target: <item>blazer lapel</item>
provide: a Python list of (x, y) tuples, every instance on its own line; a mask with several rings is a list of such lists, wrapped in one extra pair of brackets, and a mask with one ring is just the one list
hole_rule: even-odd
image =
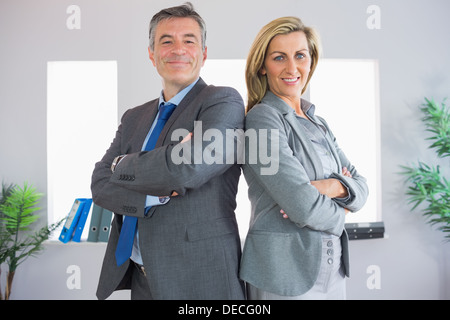
[(168, 132), (173, 124), (176, 120), (189, 105), (207, 85), (204, 81), (200, 78), (193, 88), (192, 88), (175, 109), (173, 113), (167, 121), (156, 143), (156, 147), (162, 146)]
[(268, 91), (262, 101), (264, 103), (275, 108), (282, 114), (285, 119), (289, 124), (298, 138), (300, 142), (303, 146), (303, 151), (309, 158), (313, 168), (314, 168), (316, 179), (323, 177), (323, 169), (321, 161), (314, 148), (309, 138), (299, 123), (298, 119), (296, 118), (295, 111), (280, 98), (275, 95), (272, 92)]
[(316, 179), (321, 179), (323, 176), (323, 170), (322, 163), (313, 146), (309, 138), (299, 123), (299, 122), (294, 113), (294, 109), (292, 112), (285, 115), (285, 119), (291, 126), (294, 132), (297, 136), (304, 147), (303, 150), (305, 154), (309, 157), (310, 161), (313, 165), (311, 166), (314, 168)]
[(142, 146), (149, 131), (158, 111), (158, 99), (148, 102), (143, 105), (143, 111), (137, 114), (138, 120), (136, 118), (137, 124), (134, 128), (133, 139), (130, 140), (131, 144), (129, 147), (131, 149), (121, 150), (125, 153), (137, 152), (142, 150)]

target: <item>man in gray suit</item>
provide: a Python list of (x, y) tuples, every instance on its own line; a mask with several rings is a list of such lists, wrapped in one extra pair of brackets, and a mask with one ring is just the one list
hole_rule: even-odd
[[(131, 299), (244, 299), (243, 283), (238, 279), (238, 269), (241, 252), (239, 235), (235, 215), (237, 187), (241, 168), (230, 160), (232, 149), (214, 150), (215, 160), (219, 155), (222, 161), (212, 163), (198, 160), (207, 152), (211, 141), (203, 141), (203, 133), (211, 128), (225, 138), (234, 130), (243, 128), (244, 118), (244, 108), (241, 96), (232, 88), (209, 86), (198, 76), (207, 56), (205, 43), (206, 31), (203, 20), (194, 10), (190, 2), (184, 5), (162, 10), (153, 17), (150, 26), (149, 57), (163, 80), (163, 90), (159, 98), (129, 110), (124, 114), (114, 140), (101, 161), (96, 164), (92, 178), (92, 193), (95, 204), (115, 212), (96, 296), (100, 299), (105, 299), (115, 290), (131, 288)], [(169, 104), (176, 107), (165, 123), (153, 149), (147, 149), (147, 142), (153, 139), (151, 134), (157, 130), (159, 116)], [(125, 255), (121, 249), (127, 223), (133, 220), (137, 231), (132, 233), (132, 247)], [(183, 139), (179, 132), (191, 133)]]

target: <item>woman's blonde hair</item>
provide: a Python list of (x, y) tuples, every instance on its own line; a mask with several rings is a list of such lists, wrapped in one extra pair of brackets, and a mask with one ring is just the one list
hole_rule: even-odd
[(299, 18), (295, 17), (284, 17), (273, 20), (262, 28), (251, 46), (247, 60), (245, 73), (248, 97), (248, 101), (246, 109), (247, 112), (255, 105), (261, 101), (268, 89), (267, 77), (260, 72), (265, 60), (267, 49), (272, 39), (276, 36), (282, 34), (288, 34), (292, 32), (301, 31), (305, 33), (308, 43), (308, 47), (311, 57), (311, 66), (309, 75), (306, 83), (302, 91), (302, 95), (305, 91), (317, 65), (320, 53), (320, 43), (318, 35), (314, 29), (305, 26)]

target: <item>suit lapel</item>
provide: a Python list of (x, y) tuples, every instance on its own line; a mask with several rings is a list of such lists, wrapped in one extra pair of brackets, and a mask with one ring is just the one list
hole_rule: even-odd
[(142, 146), (147, 135), (155, 118), (158, 111), (158, 99), (147, 102), (141, 106), (142, 110), (136, 114), (136, 126), (134, 127), (133, 138), (129, 140), (130, 144), (127, 150), (122, 150), (123, 153), (127, 153), (138, 152), (142, 150)]
[(167, 121), (156, 143), (156, 147), (162, 146), (168, 132), (173, 124), (177, 119), (190, 104), (207, 85), (204, 81), (200, 78), (193, 88), (192, 88), (175, 109), (173, 113)]

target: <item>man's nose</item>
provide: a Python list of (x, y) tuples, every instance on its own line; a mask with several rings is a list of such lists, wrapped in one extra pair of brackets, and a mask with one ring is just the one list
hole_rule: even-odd
[(179, 42), (176, 42), (173, 47), (171, 52), (174, 54), (179, 55), (184, 55), (186, 51), (185, 48), (184, 44)]

